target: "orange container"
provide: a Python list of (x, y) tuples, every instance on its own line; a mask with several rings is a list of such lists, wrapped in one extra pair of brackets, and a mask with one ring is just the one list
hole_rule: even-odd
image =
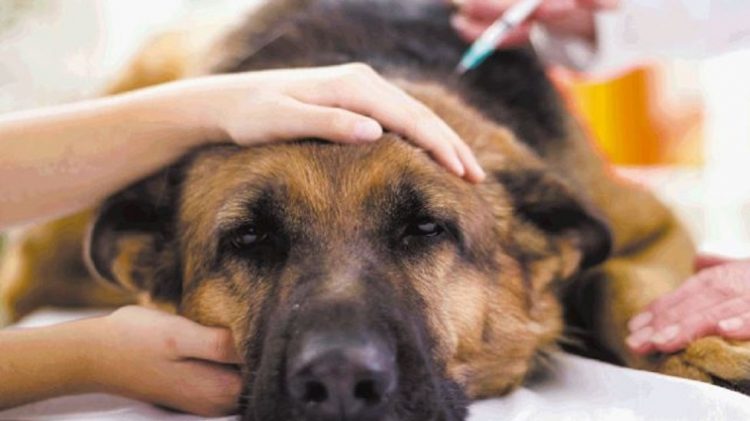
[(603, 81), (592, 81), (559, 69), (553, 72), (553, 77), (561, 88), (569, 104), (584, 122), (603, 153), (615, 164), (628, 165), (700, 165), (703, 161), (703, 110), (701, 101), (692, 91), (688, 93), (680, 92), (678, 88), (669, 86), (670, 77), (664, 75), (658, 66), (637, 68), (614, 79)]

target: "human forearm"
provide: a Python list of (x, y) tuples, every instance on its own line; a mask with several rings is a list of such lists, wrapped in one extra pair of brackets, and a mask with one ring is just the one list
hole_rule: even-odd
[(35, 401), (68, 394), (84, 393), (93, 390), (94, 386), (92, 379), (90, 355), (96, 355), (91, 352), (94, 348), (93, 319), (80, 321), (49, 327), (0, 331), (0, 398), (0, 408), (7, 408)]
[(170, 104), (169, 95), (146, 91), (117, 97), (99, 99), (72, 106), (51, 108), (33, 112), (11, 115), (0, 120), (0, 143), (3, 149), (0, 158), (0, 228), (20, 222), (58, 215), (91, 206), (111, 193), (173, 161), (207, 136), (200, 120), (183, 117), (176, 104)]

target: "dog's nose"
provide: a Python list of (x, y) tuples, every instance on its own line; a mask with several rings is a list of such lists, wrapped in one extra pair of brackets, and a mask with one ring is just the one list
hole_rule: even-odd
[(348, 420), (374, 420), (381, 419), (387, 406), (387, 401), (396, 388), (397, 378), (395, 355), (383, 342), (371, 337), (354, 339), (341, 335), (315, 334), (306, 336), (295, 353), (289, 356), (287, 383), (289, 395), (305, 415), (312, 419), (329, 421)]

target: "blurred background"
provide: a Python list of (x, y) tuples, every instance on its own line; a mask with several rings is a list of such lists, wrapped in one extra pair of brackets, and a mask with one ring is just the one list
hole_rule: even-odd
[[(703, 250), (738, 257), (750, 256), (750, 166), (747, 162), (750, 150), (750, 52), (737, 52), (701, 61), (655, 62), (608, 80), (593, 80), (558, 70), (552, 72), (569, 102), (584, 122), (603, 155), (614, 164), (623, 175), (651, 188), (673, 207), (690, 228)], [(150, 36), (175, 26), (207, 21), (229, 21), (240, 18), (257, 0), (64, 0), (0, 0), (0, 109), (0, 113), (81, 99), (94, 95), (106, 85)]]

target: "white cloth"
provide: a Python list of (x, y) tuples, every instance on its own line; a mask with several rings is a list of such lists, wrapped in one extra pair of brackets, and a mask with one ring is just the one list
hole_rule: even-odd
[[(553, 359), (552, 369), (546, 378), (516, 391), (507, 397), (477, 402), (471, 406), (469, 421), (496, 421), (501, 419), (511, 421), (682, 421), (686, 420), (727, 421), (750, 420), (750, 398), (728, 390), (702, 383), (619, 367), (561, 353)], [(194, 421), (202, 418), (167, 411), (139, 402), (107, 395), (83, 395), (54, 399), (0, 412), (0, 420), (56, 420), (90, 421), (95, 420), (130, 421), (155, 420), (180, 421)], [(81, 315), (46, 311), (35, 315), (24, 323), (25, 326), (47, 324), (71, 319)], [(228, 421), (236, 418), (217, 418)]]
[(619, 9), (597, 13), (595, 18), (597, 39), (595, 45), (572, 36), (563, 36), (549, 31), (539, 24), (534, 27), (532, 33), (532, 42), (539, 53), (547, 61), (595, 74), (605, 74), (619, 71), (655, 58), (704, 58), (729, 51), (750, 47), (750, 1), (744, 0), (622, 0)]

